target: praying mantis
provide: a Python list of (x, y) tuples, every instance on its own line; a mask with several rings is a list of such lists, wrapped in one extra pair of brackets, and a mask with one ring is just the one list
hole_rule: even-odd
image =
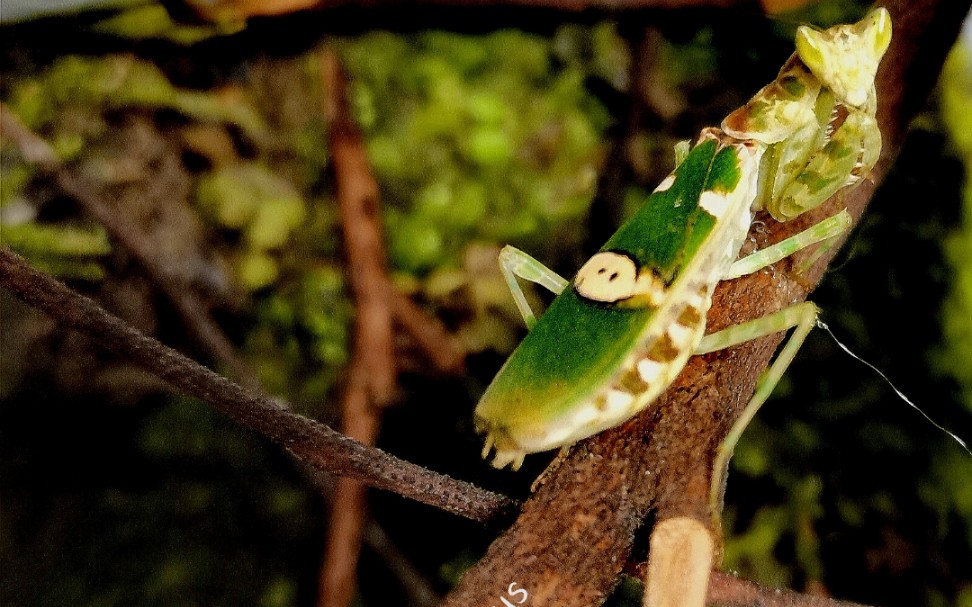
[[(803, 25), (797, 30), (795, 54), (785, 63), (776, 79), (722, 121), (721, 128), (705, 128), (693, 148), (686, 143), (676, 146), (676, 168), (647, 199), (645, 203), (568, 282), (524, 252), (508, 246), (500, 252), (500, 266), (529, 332), (486, 390), (474, 412), (477, 429), (486, 434), (483, 458), (494, 452), (492, 466), (519, 468), (527, 454), (563, 447), (621, 423), (645, 409), (674, 380), (692, 355), (716, 351), (772, 333), (795, 329), (718, 451), (710, 496), (714, 502), (735, 443), (784, 372), (817, 319), (817, 308), (808, 301), (706, 336), (706, 316), (715, 286), (721, 281), (753, 273), (810, 246), (819, 245), (813, 260), (851, 226), (846, 209), (777, 244), (737, 259), (757, 211), (764, 210), (776, 221), (787, 222), (819, 206), (837, 191), (865, 177), (876, 162), (883, 144), (876, 120), (875, 73), (892, 36), (889, 12), (879, 7), (856, 24), (840, 25), (821, 31)], [(538, 320), (516, 279), (532, 281), (558, 295)]]

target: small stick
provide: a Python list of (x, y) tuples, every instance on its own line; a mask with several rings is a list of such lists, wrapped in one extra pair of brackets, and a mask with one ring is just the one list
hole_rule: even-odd
[[(691, 359), (682, 374), (651, 410), (574, 447), (568, 458), (525, 503), (513, 525), (493, 542), (481, 561), (466, 571), (460, 583), (443, 601), (443, 607), (498, 604), (512, 583), (529, 592), (529, 606), (584, 607), (603, 602), (616, 583), (619, 571), (631, 555), (638, 527), (653, 507), (668, 517), (705, 515), (709, 479), (699, 472), (710, 468), (719, 423), (727, 425), (728, 414), (745, 404), (740, 395), (752, 393), (758, 371), (769, 363), (779, 339), (767, 338), (726, 351)], [(878, 182), (882, 180), (901, 145), (908, 122), (924, 102), (969, 8), (970, 0), (888, 0), (884, 3), (892, 13), (896, 33), (876, 79), (880, 107), (878, 117), (885, 145), (872, 175), (831, 203), (845, 206), (855, 219), (859, 219)], [(834, 249), (808, 270), (809, 282), (799, 283), (785, 276), (751, 275), (718, 286), (709, 318), (713, 331), (764, 314), (770, 310), (805, 299), (809, 287), (818, 282)], [(779, 240), (806, 227), (798, 221), (780, 225), (771, 236)], [(805, 220), (811, 222), (834, 210), (831, 205)]]
[(383, 489), (476, 521), (485, 522), (495, 521), (513, 511), (518, 504), (509, 498), (426, 469), (355, 441), (322, 424), (286, 410), (269, 397), (257, 395), (144, 334), (53, 278), (35, 270), (23, 258), (0, 246), (0, 285), (28, 304), (40, 309), (65, 326), (84, 333), (109, 350), (122, 355), (167, 382), (180, 393), (200, 399), (244, 426), (263, 435), (315, 469), (359, 480), (371, 487)]
[(425, 354), (436, 369), (442, 373), (457, 374), (463, 373), (465, 368), (465, 353), (456, 343), (455, 338), (449, 334), (440, 321), (427, 313), (408, 297), (395, 289), (391, 289), (391, 305), (395, 320), (404, 330), (408, 332)]
[[(120, 214), (105, 212), (110, 207), (92, 188), (72, 176), (46, 141), (28, 128), (4, 105), (0, 105), (0, 121), (3, 133), (15, 141), (25, 159), (36, 163), (46, 172), (52, 174), (64, 190), (73, 196), (124, 246), (138, 259), (155, 285), (167, 295), (204, 347), (216, 360), (220, 361), (248, 388), (255, 391), (262, 390), (255, 373), (251, 371), (219, 328), (206, 313), (202, 303), (193, 291), (177, 285), (182, 281), (153, 255), (147, 255), (150, 246), (136, 225)], [(428, 584), (391, 545), (380, 526), (372, 522), (366, 529), (365, 542), (383, 558), (418, 604), (431, 604), (429, 597), (434, 595)], [(320, 482), (323, 475), (308, 475), (311, 481), (325, 492), (326, 499), (333, 504), (333, 495), (328, 483)], [(286, 405), (282, 400), (276, 399), (277, 404)]]
[(231, 375), (250, 389), (259, 389), (259, 383), (256, 374), (237, 353), (232, 344), (208, 314), (203, 303), (191, 288), (151, 252), (151, 246), (137, 225), (127, 216), (119, 212), (108, 203), (95, 188), (71, 172), (57, 156), (50, 144), (31, 130), (4, 104), (0, 103), (0, 132), (16, 143), (25, 159), (35, 163), (51, 176), (62, 189), (73, 198), (120, 243), (126, 248), (139, 263), (154, 285), (160, 289), (172, 303), (198, 341), (213, 358), (226, 366)]
[(710, 576), (707, 599), (710, 604), (720, 607), (868, 607), (861, 604), (768, 587), (744, 580), (723, 572), (713, 571)]

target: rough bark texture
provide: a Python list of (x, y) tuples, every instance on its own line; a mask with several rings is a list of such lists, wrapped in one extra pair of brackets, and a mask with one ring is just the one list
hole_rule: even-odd
[(708, 597), (709, 603), (721, 607), (866, 607), (861, 604), (835, 600), (827, 597), (814, 596), (783, 590), (769, 588), (736, 578), (728, 573), (714, 572), (710, 579)]
[[(775, 336), (691, 360), (671, 389), (640, 417), (579, 445), (524, 506), (515, 524), (494, 542), (481, 562), (470, 570), (444, 605), (492, 607), (519, 588), (529, 592), (529, 605), (565, 607), (600, 604), (613, 587), (632, 550), (634, 534), (652, 508), (663, 518), (679, 515), (706, 519), (708, 486), (714, 450), (752, 392), (758, 372), (766, 366), (781, 338)], [(479, 521), (493, 520), (512, 506), (509, 500), (462, 482), (437, 475), (356, 442), (323, 425), (285, 411), (270, 399), (254, 395), (142, 334), (54, 280), (30, 269), (20, 257), (0, 248), (0, 278), (4, 287), (65, 325), (87, 333), (112, 350), (125, 355), (187, 394), (205, 400), (243, 425), (260, 432), (318, 470), (344, 475)], [(901, 144), (908, 121), (924, 101), (970, 5), (969, 0), (897, 0), (889, 3), (896, 34), (878, 76), (879, 118), (886, 145), (870, 179), (800, 220), (773, 227), (756, 237), (761, 247), (798, 231), (845, 205), (857, 220)], [(709, 320), (711, 331), (747, 320), (804, 299), (823, 274), (829, 256), (802, 277), (791, 274), (792, 261), (783, 261), (777, 268), (720, 285)], [(711, 597), (717, 597), (719, 575), (710, 584)]]
[(318, 422), (290, 412), (268, 397), (250, 392), (172, 349), (145, 335), (51, 277), (35, 270), (23, 259), (4, 247), (0, 247), (0, 284), (23, 301), (47, 313), (62, 326), (80, 331), (111, 351), (123, 355), (173, 386), (180, 393), (200, 399), (240, 424), (261, 434), (316, 470), (359, 480), (371, 487), (384, 489), (468, 518), (484, 522), (495, 520), (514, 507), (512, 500), (461, 481), (433, 472), (357, 442)]
[[(679, 515), (708, 519), (707, 492), (715, 449), (753, 393), (758, 373), (767, 366), (783, 336), (777, 335), (690, 360), (684, 372), (664, 395), (636, 419), (579, 444), (560, 467), (551, 473), (527, 502), (513, 526), (491, 544), (484, 558), (472, 568), (442, 604), (451, 607), (489, 607), (500, 604), (512, 582), (528, 591), (530, 607), (585, 607), (601, 604), (613, 588), (632, 549), (634, 535), (651, 509), (661, 518)], [(879, 118), (885, 146), (871, 177), (801, 219), (772, 227), (755, 237), (761, 247), (795, 233), (847, 206), (856, 223), (900, 147), (909, 121), (925, 101), (946, 54), (955, 39), (970, 3), (945, 0), (895, 1), (884, 4), (891, 11), (895, 34), (878, 76)], [(709, 317), (710, 331), (748, 320), (803, 300), (819, 281), (836, 248), (801, 277), (790, 270), (799, 259), (781, 262), (771, 269), (719, 285)]]

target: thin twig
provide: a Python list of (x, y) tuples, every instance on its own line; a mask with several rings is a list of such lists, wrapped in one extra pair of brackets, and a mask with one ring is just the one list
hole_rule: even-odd
[(122, 355), (167, 382), (179, 392), (202, 400), (241, 424), (259, 433), (290, 451), (300, 460), (322, 471), (359, 480), (371, 487), (386, 490), (470, 519), (483, 522), (493, 521), (515, 510), (516, 503), (508, 498), (407, 462), (374, 448), (367, 447), (322, 424), (285, 410), (270, 398), (256, 395), (142, 333), (103, 309), (90, 299), (75, 292), (51, 277), (35, 270), (23, 258), (0, 246), (0, 284), (26, 303), (40, 309), (65, 326), (82, 332), (111, 351)]
[(215, 360), (226, 366), (232, 376), (250, 389), (259, 389), (259, 382), (255, 373), (237, 353), (232, 344), (207, 313), (204, 304), (192, 289), (154, 254), (148, 241), (137, 225), (126, 215), (113, 208), (91, 184), (67, 169), (47, 142), (29, 129), (5, 104), (0, 103), (0, 132), (15, 142), (26, 159), (35, 163), (53, 178), (63, 191), (73, 198), (118, 241), (127, 249), (142, 267), (149, 278), (170, 300), (197, 340)]
[[(380, 424), (380, 408), (391, 399), (396, 380), (389, 281), (380, 218), (378, 185), (372, 174), (361, 135), (349, 113), (346, 95), (346, 78), (334, 52), (324, 51), (321, 63), (329, 130), (329, 141), (335, 175), (336, 191), (343, 230), (348, 280), (355, 305), (354, 342), (343, 406), (342, 430), (347, 435), (369, 446), (374, 444)], [(348, 607), (354, 599), (356, 571), (363, 528), (367, 519), (366, 490), (357, 480), (338, 479), (333, 500), (324, 557), (321, 570), (318, 603), (319, 607)]]
[(771, 588), (740, 579), (730, 574), (714, 571), (710, 577), (707, 600), (709, 604), (719, 607), (868, 607), (859, 603), (836, 600), (830, 598), (797, 593), (792, 591)]
[[(396, 366), (393, 347), (392, 320), (393, 315), (423, 348), (435, 366), (451, 371), (461, 367), (462, 355), (437, 323), (394, 289), (389, 279), (381, 225), (378, 186), (370, 166), (362, 136), (350, 113), (347, 98), (347, 80), (336, 54), (327, 50), (322, 55), (321, 68), (326, 93), (325, 106), (338, 203), (342, 222), (350, 291), (355, 302), (354, 345), (343, 404), (343, 432), (368, 446), (374, 445), (380, 423), (380, 409), (391, 399), (395, 384)], [(367, 520), (366, 492), (359, 482), (345, 478), (338, 480), (333, 500), (325, 554), (322, 565), (318, 603), (321, 607), (347, 607), (354, 599), (355, 574), (362, 534)]]
[[(708, 490), (715, 450), (752, 393), (760, 370), (766, 368), (782, 336), (769, 336), (741, 346), (692, 359), (670, 389), (646, 411), (625, 424), (579, 444), (524, 505), (514, 526), (493, 542), (483, 559), (467, 573), (442, 605), (453, 607), (494, 604), (507, 594), (511, 582), (528, 591), (530, 606), (583, 607), (600, 604), (614, 587), (619, 572), (631, 553), (635, 534), (650, 509), (656, 508), (659, 519), (685, 515), (705, 520), (708, 515)], [(888, 3), (896, 32), (878, 75), (879, 122), (885, 140), (882, 155), (870, 178), (806, 217), (773, 227), (768, 237), (776, 241), (805, 228), (845, 205), (856, 221), (887, 171), (903, 140), (906, 126), (926, 97), (969, 7), (969, 0), (896, 0)], [(758, 273), (719, 285), (709, 317), (711, 331), (749, 320), (801, 300), (820, 279), (830, 258), (821, 259), (801, 280), (790, 276), (784, 263), (773, 273)]]
[[(99, 194), (79, 180), (64, 181), (60, 180), (68, 171), (57, 158), (50, 144), (30, 130), (4, 106), (0, 106), (0, 117), (3, 132), (17, 143), (24, 158), (41, 166), (46, 172), (54, 174), (65, 191), (75, 197), (98, 218), (107, 218), (106, 229), (142, 263), (150, 280), (169, 297), (188, 325), (198, 328), (194, 333), (210, 354), (235, 373), (248, 389), (260, 391), (256, 374), (250, 372), (229, 341), (203, 309), (201, 300), (190, 290), (175, 288), (175, 283), (180, 280), (154, 256), (145, 256), (149, 246), (144, 235), (132, 222), (115, 213), (106, 215), (102, 211), (108, 207)], [(364, 539), (371, 549), (378, 553), (408, 591), (414, 602), (421, 604), (431, 604), (430, 596), (435, 596), (429, 585), (402, 555), (394, 550), (380, 526), (370, 522)], [(324, 475), (308, 475), (310, 481), (323, 492), (327, 501), (333, 503), (333, 482), (323, 482)], [(280, 399), (275, 399), (278, 404), (285, 405)]]
[[(63, 190), (77, 200), (88, 213), (105, 227), (108, 231), (140, 264), (153, 284), (166, 295), (204, 349), (229, 370), (233, 377), (255, 392), (262, 389), (257, 376), (238, 354), (232, 344), (206, 312), (202, 301), (152, 250), (148, 240), (135, 223), (112, 207), (97, 190), (83, 179), (73, 174), (59, 159), (50, 144), (29, 129), (4, 105), (0, 105), (0, 119), (2, 132), (16, 143), (25, 159), (35, 163), (52, 176)], [(412, 304), (411, 317), (402, 323), (423, 347), (437, 368), (454, 371), (456, 367), (455, 360), (462, 358), (455, 347), (446, 342), (447, 334), (437, 341), (435, 321)], [(370, 346), (362, 349), (365, 353), (386, 352), (391, 361), (391, 337), (389, 333), (384, 347), (372, 342)], [(357, 255), (355, 261), (348, 267), (359, 267), (372, 256)], [(368, 445), (373, 444), (373, 439), (353, 433), (349, 435)], [(395, 310), (402, 310), (401, 295), (396, 293)], [(346, 504), (345, 497), (339, 493), (337, 504)], [(358, 414), (348, 413), (345, 418), (358, 419)], [(403, 568), (399, 565), (389, 563), (399, 570)], [(358, 309), (368, 309), (367, 304)], [(373, 326), (374, 321), (364, 323)], [(388, 281), (382, 276), (383, 283)]]
[(417, 607), (430, 607), (438, 603), (442, 599), (431, 587), (425, 579), (404, 555), (400, 553), (395, 545), (387, 535), (383, 528), (371, 520), (364, 528), (364, 538), (369, 547), (383, 557), (384, 561), (390, 566), (403, 587), (410, 600), (408, 604)]
[[(409, 604), (418, 607), (430, 607), (438, 603), (441, 598), (429, 581), (395, 545), (381, 526), (371, 519), (365, 526), (363, 532), (364, 543), (379, 557), (391, 573), (395, 576), (409, 600)], [(302, 463), (300, 467), (304, 474), (321, 493), (328, 504), (333, 501), (335, 477)]]
[(427, 313), (408, 297), (396, 289), (392, 289), (391, 298), (392, 309), (396, 322), (410, 334), (437, 371), (449, 374), (462, 374), (465, 369), (465, 353), (457, 344), (455, 338), (449, 334), (440, 321)]
[(342, 223), (350, 290), (355, 303), (355, 334), (361, 340), (355, 344), (354, 356), (365, 372), (369, 398), (374, 406), (383, 406), (390, 400), (395, 388), (396, 381), (391, 324), (390, 286), (382, 233), (378, 187), (370, 168), (362, 137), (349, 112), (345, 89), (346, 80), (334, 52), (325, 52), (322, 61), (322, 72), (328, 97), (325, 103), (325, 112), (328, 124), (330, 149), (336, 180), (336, 190)]

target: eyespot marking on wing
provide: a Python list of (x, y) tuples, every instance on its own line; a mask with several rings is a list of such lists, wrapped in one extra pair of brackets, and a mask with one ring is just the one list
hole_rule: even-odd
[(622, 253), (605, 251), (595, 254), (578, 272), (574, 281), (575, 288), (581, 296), (590, 300), (605, 303), (614, 303), (637, 296), (646, 296), (649, 304), (657, 305), (665, 295), (665, 287), (661, 280), (649, 271), (640, 271), (632, 258)]

